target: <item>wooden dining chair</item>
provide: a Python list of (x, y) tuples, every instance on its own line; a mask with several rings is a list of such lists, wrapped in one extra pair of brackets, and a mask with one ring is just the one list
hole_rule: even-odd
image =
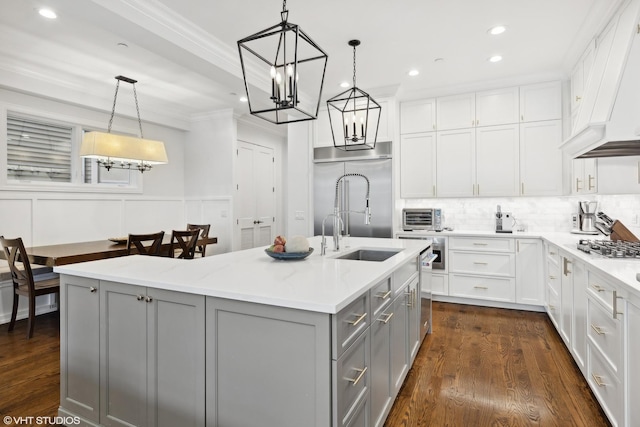
[[(128, 234), (127, 250), (127, 254), (131, 255), (132, 246), (137, 250), (137, 254), (144, 255), (161, 256), (161, 248), (164, 235), (164, 231), (150, 234)], [(149, 245), (145, 246), (147, 242), (151, 242)]]
[(14, 289), (12, 314), (8, 329), (8, 331), (13, 331), (15, 324), (18, 310), (19, 296), (24, 296), (28, 298), (29, 304), (27, 336), (29, 340), (33, 335), (35, 323), (36, 297), (42, 295), (55, 293), (59, 293), (60, 289), (60, 281), (59, 277), (35, 280), (33, 274), (29, 260), (23, 242), (21, 238), (11, 239), (5, 239), (4, 236), (0, 236), (0, 243), (3, 247), (10, 270)]
[(173, 258), (190, 259), (194, 259), (197, 242), (200, 233), (200, 229), (192, 229), (194, 230), (181, 231), (173, 230), (172, 235), (169, 253), (169, 257)]
[[(210, 224), (199, 225), (195, 224), (187, 224), (187, 230), (200, 230), (200, 234), (199, 238), (204, 239), (208, 238), (210, 229)], [(206, 253), (206, 244), (196, 246), (195, 254), (200, 254), (201, 257), (204, 257)]]

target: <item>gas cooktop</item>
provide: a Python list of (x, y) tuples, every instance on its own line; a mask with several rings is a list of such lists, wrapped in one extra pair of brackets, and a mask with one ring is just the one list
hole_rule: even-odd
[(577, 249), (587, 253), (609, 258), (631, 258), (640, 259), (640, 242), (621, 241), (599, 240), (591, 240), (581, 239), (577, 245)]

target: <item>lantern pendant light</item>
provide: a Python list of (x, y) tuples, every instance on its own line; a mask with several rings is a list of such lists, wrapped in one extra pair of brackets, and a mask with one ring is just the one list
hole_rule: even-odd
[(353, 87), (335, 96), (327, 101), (331, 130), (335, 147), (347, 151), (374, 149), (377, 137), (381, 111), (381, 106), (367, 93), (356, 87), (356, 47), (360, 45), (360, 40), (352, 40), (347, 43), (353, 47)]
[(328, 56), (299, 26), (288, 21), (288, 11), (284, 0), (281, 15), (281, 22), (271, 27), (238, 41), (238, 47), (248, 104), (251, 114), (275, 124), (280, 124), (317, 119)]

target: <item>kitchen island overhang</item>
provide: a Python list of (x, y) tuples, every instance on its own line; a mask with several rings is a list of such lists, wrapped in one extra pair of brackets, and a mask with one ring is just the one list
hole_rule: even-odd
[[(62, 267), (61, 316), (61, 393), (60, 416), (79, 416), (86, 425), (165, 425), (208, 425), (341, 426), (365, 419), (365, 426), (386, 417), (415, 356), (419, 342), (411, 338), (419, 325), (420, 252), (429, 247), (429, 241), (353, 238), (347, 252), (362, 248), (402, 249), (384, 262), (335, 259), (332, 251), (322, 258), (316, 250), (308, 259), (299, 261), (276, 261), (264, 254), (264, 247), (189, 261), (137, 256)], [(311, 238), (311, 246), (319, 246), (319, 238)], [(381, 354), (379, 342), (386, 345)], [(380, 383), (379, 376), (389, 377)]]

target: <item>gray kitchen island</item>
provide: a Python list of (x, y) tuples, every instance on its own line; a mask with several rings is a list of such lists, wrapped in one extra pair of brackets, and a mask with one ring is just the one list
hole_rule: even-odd
[[(259, 248), (192, 260), (136, 256), (70, 265), (54, 269), (61, 274), (61, 377), (60, 416), (79, 416), (84, 426), (140, 426), (366, 426), (382, 425), (413, 361), (420, 345), (420, 254), (431, 242), (388, 239), (351, 238), (351, 248), (319, 256), (320, 238), (309, 239), (316, 251), (303, 261), (278, 261), (270, 258)], [(342, 254), (363, 248), (392, 250), (398, 253), (381, 262), (336, 258)]]

